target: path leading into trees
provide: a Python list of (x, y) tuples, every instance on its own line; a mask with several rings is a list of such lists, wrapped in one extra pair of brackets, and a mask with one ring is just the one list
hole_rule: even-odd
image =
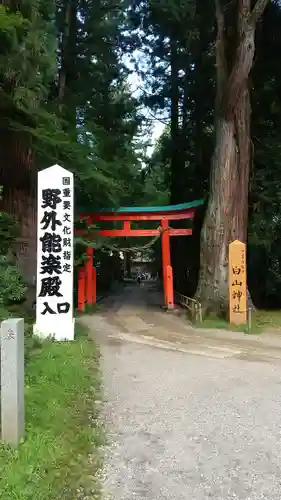
[(183, 318), (160, 310), (161, 297), (153, 286), (146, 285), (143, 289), (131, 285), (104, 302), (102, 313), (82, 319), (90, 328), (94, 337), (101, 345), (104, 383), (106, 402), (103, 415), (107, 425), (109, 442), (105, 450), (105, 465), (102, 477), (104, 493), (103, 499), (126, 500), (183, 500), (230, 499), (246, 500), (281, 499), (280, 469), (281, 465), (281, 343), (277, 335), (247, 336), (228, 332), (192, 329)]

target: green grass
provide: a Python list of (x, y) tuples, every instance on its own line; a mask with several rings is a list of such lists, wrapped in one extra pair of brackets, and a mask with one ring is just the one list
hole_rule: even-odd
[(251, 326), (250, 330), (248, 324), (236, 325), (230, 325), (226, 319), (215, 316), (211, 316), (207, 317), (201, 323), (196, 321), (195, 326), (199, 328), (222, 329), (250, 334), (259, 334), (269, 330), (279, 332), (281, 333), (281, 310), (272, 310), (268, 311), (264, 310), (257, 310), (252, 312)]
[(102, 311), (102, 305), (95, 303), (97, 304), (87, 304), (86, 303), (84, 312), (78, 312), (77, 310), (75, 315), (78, 317), (84, 314), (86, 314), (90, 315), (95, 314)]
[(211, 317), (207, 317), (201, 322), (197, 322), (196, 321), (195, 326), (199, 328), (221, 329), (222, 329), (247, 333), (252, 333), (249, 330), (248, 324), (236, 325), (230, 325), (225, 319), (218, 317), (213, 316)]
[[(85, 495), (91, 493), (90, 499), (99, 498), (99, 486), (95, 479), (95, 473), (99, 466), (97, 449), (103, 442), (103, 433), (96, 420), (97, 414), (94, 402), (100, 399), (99, 353), (95, 345), (87, 339), (84, 332), (80, 330), (76, 341), (57, 343), (49, 341), (42, 343), (41, 348), (33, 351), (26, 368), (25, 392), (26, 422), (26, 431), (25, 440), (16, 451), (4, 446), (0, 446), (0, 500), (72, 500), (80, 498), (77, 491), (84, 491)], [(92, 453), (94, 453), (90, 464), (87, 456)]]
[(268, 330), (274, 330), (281, 333), (281, 310), (258, 310), (253, 314), (254, 324), (256, 328), (257, 329), (261, 331)]

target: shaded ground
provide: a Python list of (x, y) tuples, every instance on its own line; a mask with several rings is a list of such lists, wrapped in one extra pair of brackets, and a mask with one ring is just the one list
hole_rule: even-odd
[(103, 359), (102, 364), (106, 397), (105, 414), (109, 435), (109, 446), (105, 451), (105, 467), (103, 477), (104, 499), (124, 500), (187, 499), (198, 500), (210, 498), (218, 500), (234, 499), (243, 500), (281, 499), (281, 482), (280, 478), (281, 458), (280, 452), (281, 430), (280, 404), (281, 400), (281, 343), (277, 335), (248, 336), (238, 333), (194, 329), (186, 325), (181, 317), (162, 312), (157, 306), (161, 300), (154, 288), (129, 286), (122, 293), (108, 300), (102, 314), (83, 318), (101, 345)]

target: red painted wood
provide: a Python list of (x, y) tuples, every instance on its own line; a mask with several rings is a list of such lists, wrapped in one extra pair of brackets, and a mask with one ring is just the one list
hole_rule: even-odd
[(96, 269), (97, 268), (93, 267), (92, 272), (92, 290), (93, 294), (92, 296), (93, 302), (91, 303), (96, 304), (97, 300), (97, 293), (96, 276)]
[[(116, 229), (101, 230), (97, 230), (97, 235), (109, 237), (113, 237), (144, 236), (155, 236), (159, 234), (159, 230), (158, 229), (152, 230), (147, 229), (139, 230), (132, 230), (126, 231), (123, 229), (118, 230)], [(85, 235), (85, 230), (81, 230), (77, 229), (79, 230), (75, 230), (75, 234), (78, 235)]]
[[(122, 229), (118, 230), (114, 229), (102, 230), (97, 230), (97, 235), (109, 237), (126, 237), (155, 236), (159, 235), (159, 229), (138, 229), (126, 230)], [(167, 232), (169, 236), (186, 236), (192, 234), (192, 229), (175, 229), (169, 228)], [(78, 236), (82, 236), (85, 235), (85, 230), (81, 230), (77, 229), (74, 233)], [(167, 222), (168, 224), (168, 220), (164, 220)]]
[(87, 259), (85, 263), (85, 270), (86, 290), (86, 300), (87, 304), (92, 304), (93, 302), (93, 248), (87, 248), (86, 252), (87, 258)]
[(129, 231), (131, 230), (131, 226), (130, 221), (126, 220), (125, 219), (123, 226), (124, 231)]
[(171, 228), (168, 230), (169, 236), (183, 236), (192, 235), (192, 229), (171, 229)]
[(163, 263), (163, 253), (162, 256), (162, 271), (163, 279), (162, 277), (163, 282), (163, 286), (164, 302), (164, 306), (168, 305), (167, 304), (168, 299), (167, 298), (167, 289), (166, 284), (167, 280), (166, 278), (167, 270), (167, 266), (164, 266)]
[(162, 256), (163, 278), (163, 282), (164, 294), (165, 306), (168, 307), (168, 281), (167, 268), (171, 265), (170, 254), (170, 245), (168, 229), (168, 220), (162, 220), (161, 222), (161, 226), (163, 230), (162, 235)]
[(80, 268), (78, 272), (78, 311), (80, 312), (84, 312), (85, 308), (85, 270), (84, 268)]
[(166, 268), (166, 272), (167, 292), (167, 304), (166, 304), (168, 309), (173, 309), (174, 307), (174, 298), (173, 279), (173, 273), (172, 266), (167, 266)]
[(155, 236), (159, 235), (159, 230), (157, 229), (135, 229), (133, 230), (99, 230), (99, 235), (104, 236), (121, 236), (125, 237), (134, 236)]
[(193, 209), (186, 209), (185, 211), (174, 213), (176, 212), (164, 212), (160, 214), (154, 213), (140, 213), (136, 214), (130, 213), (85, 213), (80, 214), (80, 220), (88, 218), (95, 221), (135, 221), (154, 220), (158, 220), (165, 219), (172, 220), (193, 219), (196, 209), (192, 208)]

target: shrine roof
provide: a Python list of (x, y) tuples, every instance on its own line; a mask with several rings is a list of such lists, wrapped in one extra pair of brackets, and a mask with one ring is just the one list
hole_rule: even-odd
[(175, 212), (179, 212), (195, 208), (201, 206), (204, 202), (204, 200), (196, 200), (194, 201), (175, 205), (155, 206), (140, 206), (122, 207), (116, 208), (116, 207), (101, 209), (97, 212), (102, 213), (114, 213), (118, 214), (127, 213), (133, 214), (140, 213), (157, 213), (170, 212), (168, 213)]

